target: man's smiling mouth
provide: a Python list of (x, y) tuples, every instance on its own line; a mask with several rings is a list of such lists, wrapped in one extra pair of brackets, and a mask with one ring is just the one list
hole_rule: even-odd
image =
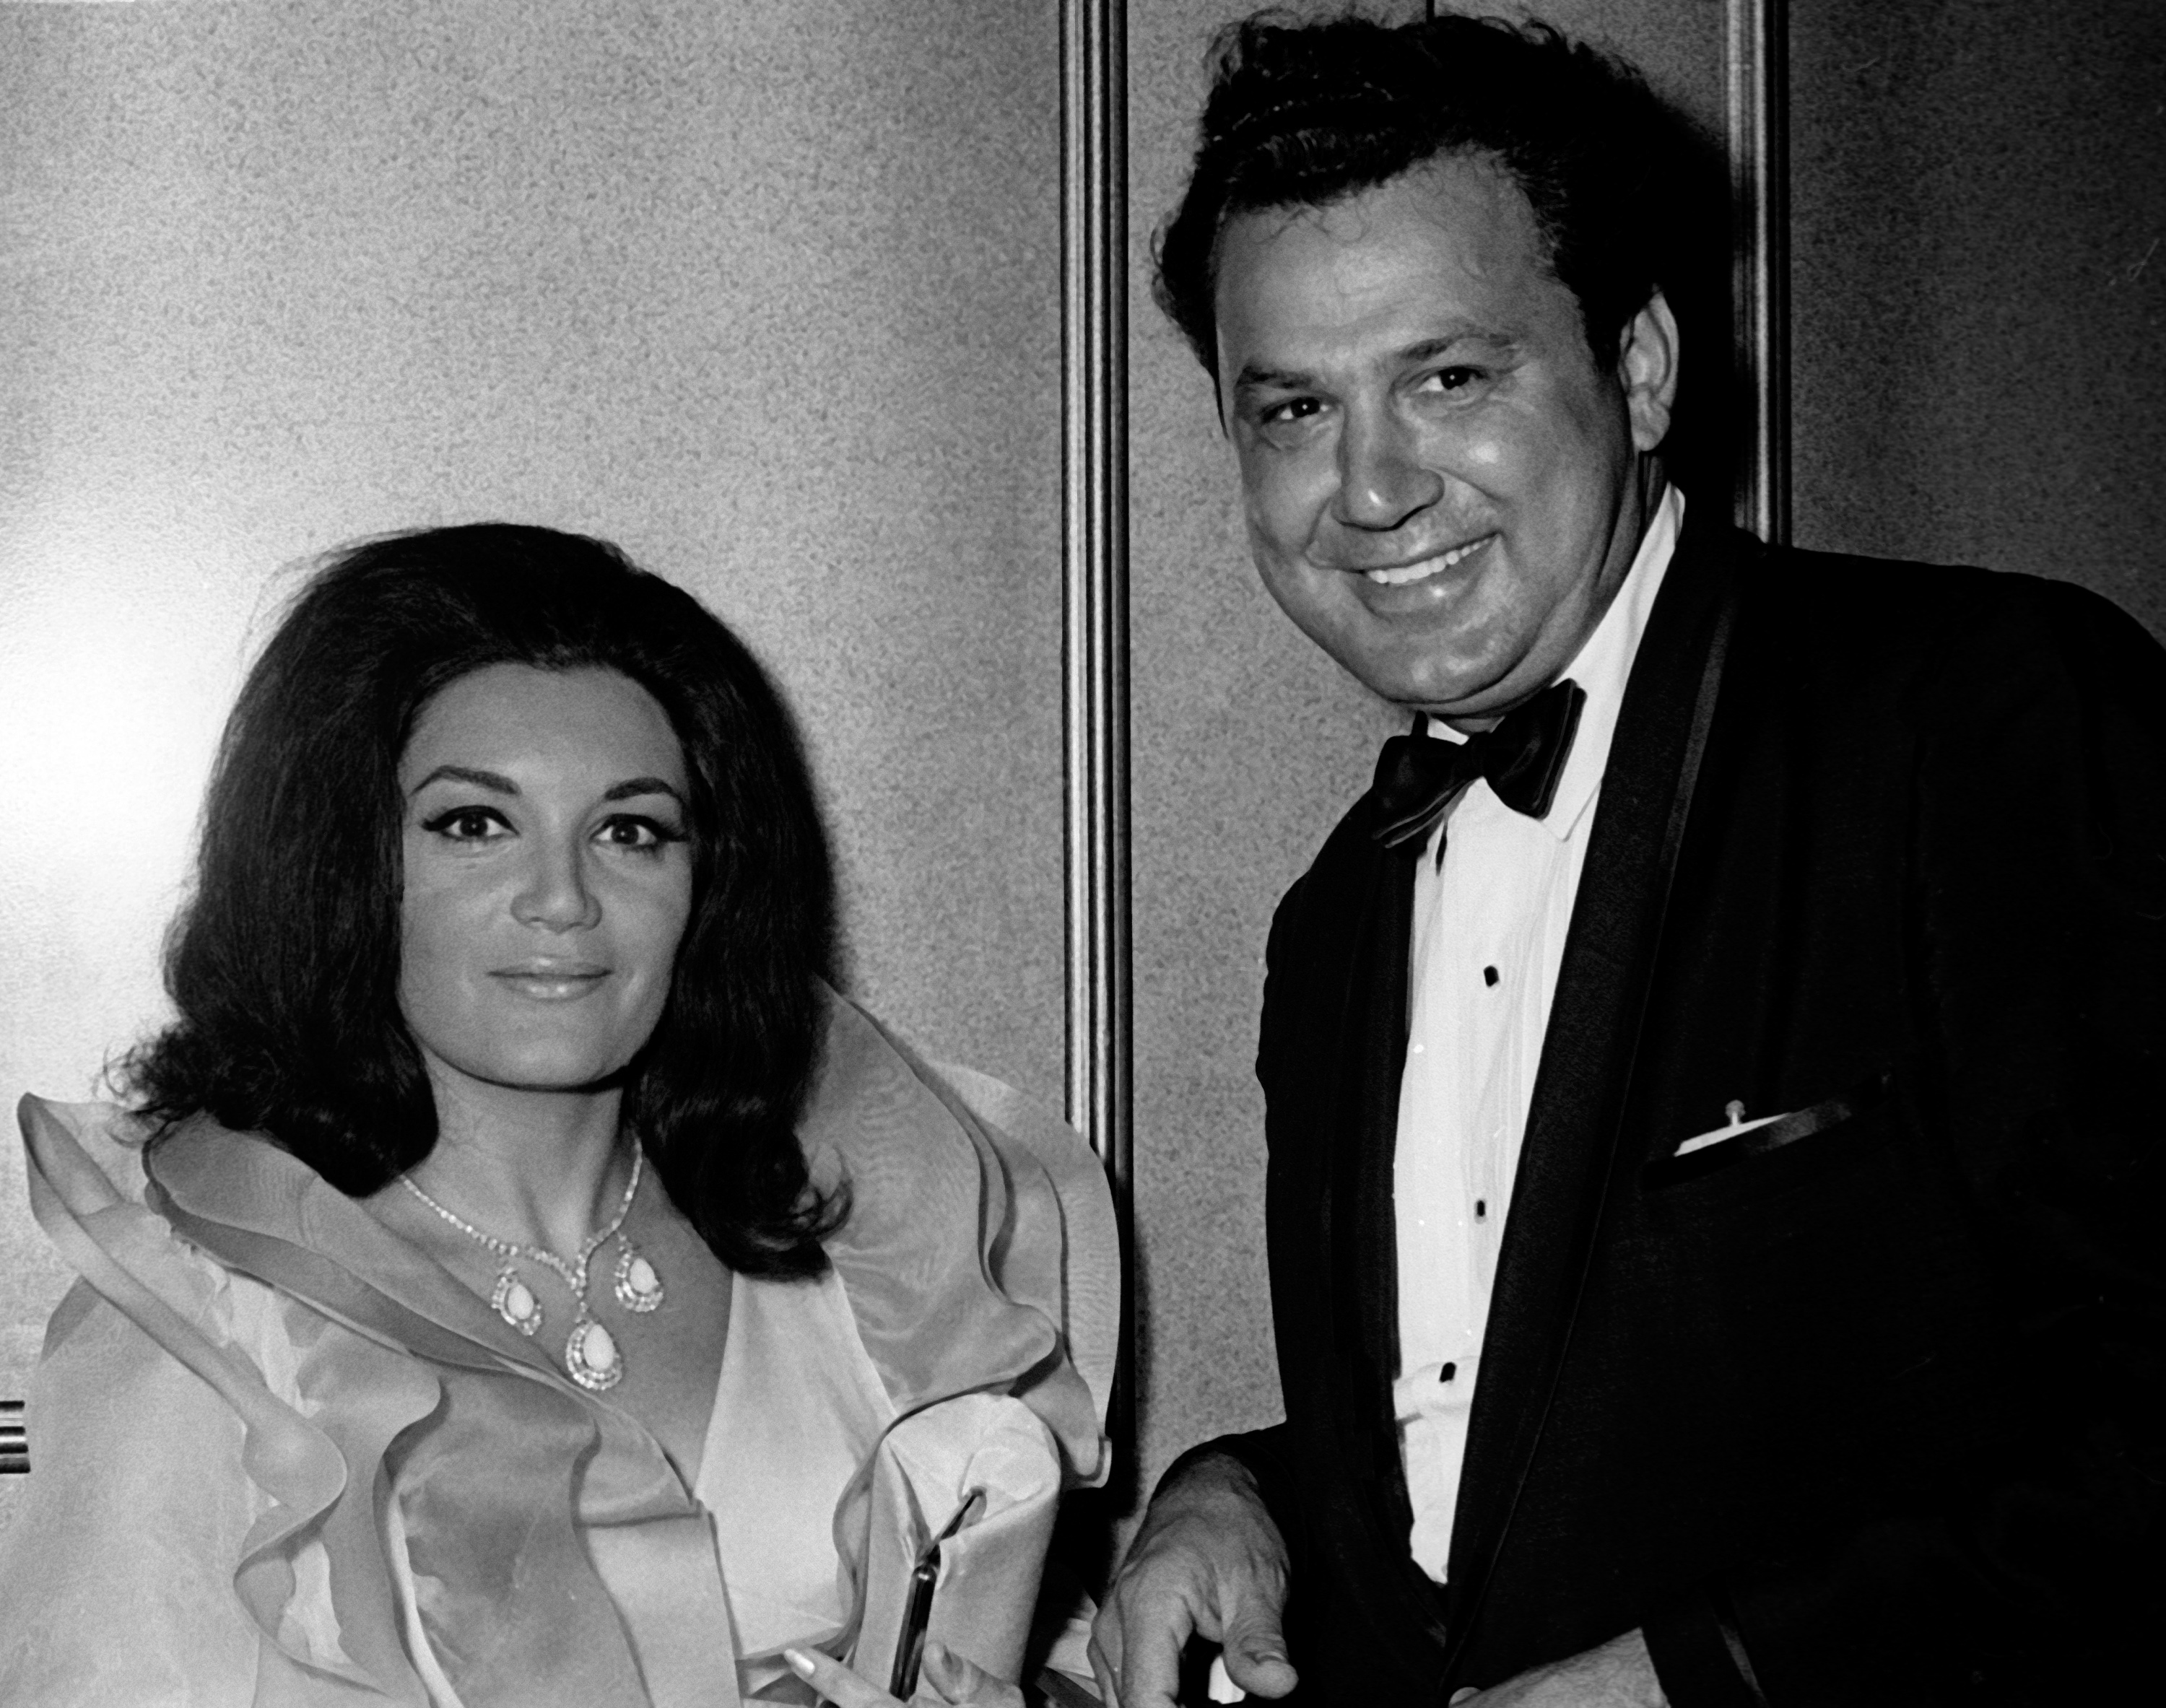
[(1438, 555), (1399, 567), (1367, 570), (1361, 572), (1371, 583), (1387, 586), (1404, 585), (1423, 580), (1454, 566), (1487, 546), (1498, 536), (1493, 533)]

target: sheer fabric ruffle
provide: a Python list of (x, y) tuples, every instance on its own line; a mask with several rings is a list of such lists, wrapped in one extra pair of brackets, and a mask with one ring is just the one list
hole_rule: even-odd
[[(791, 1699), (800, 1688), (775, 1658), (783, 1643), (807, 1642), (877, 1664), (894, 1574), (970, 1478), (996, 1485), (973, 1547), (996, 1566), (974, 1588), (964, 1548), (943, 1632), (993, 1664), (1016, 1663), (1058, 1489), (1104, 1476), (1103, 1406), (1119, 1310), (1106, 1188), (1080, 1141), (991, 1082), (922, 1063), (839, 996), (831, 1002), (822, 1073), (800, 1131), (816, 1180), (848, 1183), (853, 1207), (821, 1284), (739, 1283), (708, 1452), (691, 1488), (637, 1421), (579, 1389), (442, 1269), (269, 1141), (194, 1121), (150, 1147), (118, 1111), (24, 1100), (34, 1211), (83, 1279), (54, 1317), (29, 1414), (37, 1470), (0, 1561), (0, 1697), (44, 1702), (648, 1704)], [(787, 1468), (816, 1430), (826, 1430), (827, 1476), (799, 1477), (790, 1510), (735, 1510), (732, 1489), (781, 1486), (758, 1459)], [(765, 1569), (790, 1547), (816, 1551), (789, 1573)]]

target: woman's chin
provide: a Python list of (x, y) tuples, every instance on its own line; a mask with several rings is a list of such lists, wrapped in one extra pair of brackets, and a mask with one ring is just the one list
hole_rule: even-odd
[(571, 1053), (539, 1052), (506, 1058), (437, 1062), (452, 1081), (445, 1086), (442, 1072), (436, 1075), (440, 1089), (483, 1095), (510, 1094), (525, 1096), (593, 1096), (621, 1089), (629, 1062)]

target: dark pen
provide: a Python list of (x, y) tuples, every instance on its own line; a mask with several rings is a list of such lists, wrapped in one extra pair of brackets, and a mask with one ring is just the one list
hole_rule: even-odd
[(984, 1490), (974, 1489), (969, 1492), (947, 1525), (922, 1552), (911, 1574), (902, 1625), (889, 1685), (889, 1695), (906, 1702), (917, 1689), (934, 1590), (939, 1574), (941, 1549), (984, 1500)]

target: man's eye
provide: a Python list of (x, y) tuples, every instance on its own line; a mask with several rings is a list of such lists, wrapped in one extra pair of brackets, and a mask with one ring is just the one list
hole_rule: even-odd
[(1296, 397), (1266, 406), (1260, 410), (1258, 418), (1260, 424), (1267, 426), (1291, 423), (1308, 419), (1320, 413), (1323, 406), (1318, 399), (1310, 397)]
[(495, 839), (510, 834), (510, 827), (500, 814), (491, 809), (478, 807), (462, 807), (449, 809), (424, 822), (423, 829), (453, 841), (476, 842)]
[(1459, 391), (1478, 382), (1483, 377), (1482, 371), (1477, 368), (1461, 366), (1439, 369), (1424, 377), (1418, 389), (1448, 393)]

